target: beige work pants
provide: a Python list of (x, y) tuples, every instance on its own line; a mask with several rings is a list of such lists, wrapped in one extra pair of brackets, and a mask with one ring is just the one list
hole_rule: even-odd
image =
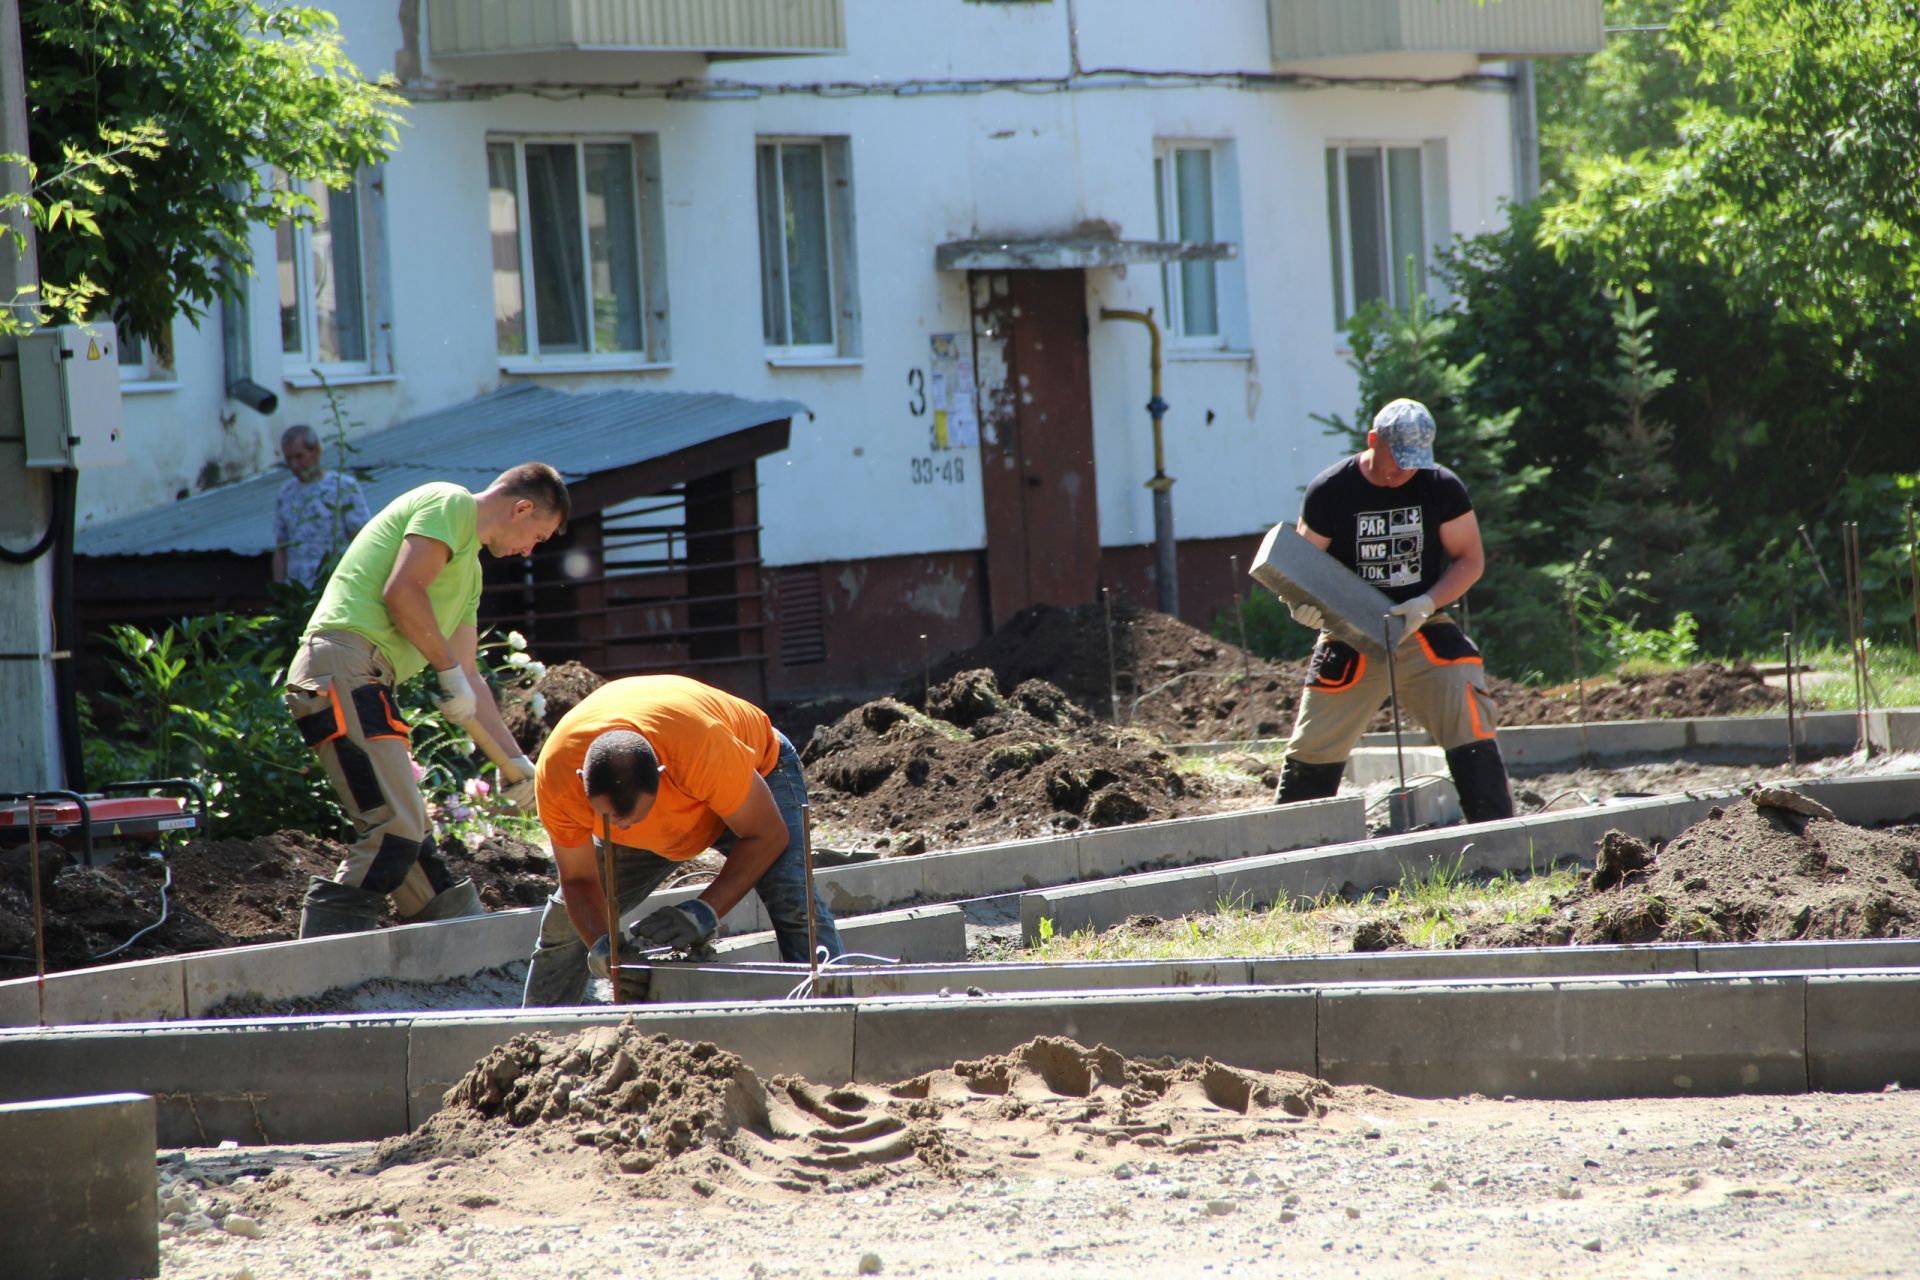
[(416, 780), (408, 744), (408, 727), (397, 712), (394, 672), (374, 644), (356, 633), (330, 630), (303, 639), (288, 672), (285, 700), (306, 742), (316, 751), (358, 834), (335, 875), (340, 884), (389, 895), (399, 916), (413, 917), (452, 881), (435, 848), (425, 802)]
[[(1480, 653), (1458, 626), (1444, 616), (1429, 623), (1397, 648), (1392, 678), (1403, 712), (1445, 750), (1495, 738), (1497, 725)], [(1314, 650), (1287, 757), (1309, 764), (1344, 763), (1389, 695), (1390, 680), (1386, 660), (1370, 657), (1341, 642), (1324, 637)]]

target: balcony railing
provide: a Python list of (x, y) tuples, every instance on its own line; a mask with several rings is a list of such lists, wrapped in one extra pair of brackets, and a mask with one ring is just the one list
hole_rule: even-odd
[(693, 53), (716, 57), (754, 57), (846, 52), (843, 0), (428, 0), (429, 48), (435, 58), (581, 52), (648, 53)]
[(1588, 54), (1600, 50), (1603, 42), (1602, 0), (1356, 0), (1268, 0), (1273, 61), (1280, 63), (1392, 53), (1471, 53), (1483, 59)]

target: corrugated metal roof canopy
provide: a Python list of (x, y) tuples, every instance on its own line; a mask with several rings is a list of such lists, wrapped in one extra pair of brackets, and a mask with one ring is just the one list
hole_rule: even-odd
[[(448, 480), (478, 491), (509, 467), (528, 460), (547, 461), (572, 484), (587, 477), (660, 458), (749, 429), (807, 412), (805, 406), (792, 400), (755, 401), (725, 394), (618, 390), (578, 395), (533, 385), (515, 385), (473, 401), (415, 418), (353, 440), (352, 470), (371, 476), (363, 485), (370, 509), (377, 510), (408, 489), (433, 480)], [(149, 555), (170, 552), (229, 552), (258, 555), (271, 550), (276, 496), (287, 476), (279, 470), (172, 504), (77, 532), (76, 551), (85, 556)]]
[(995, 240), (981, 239), (951, 241), (935, 246), (936, 270), (1050, 270), (1099, 268), (1135, 264), (1162, 264), (1187, 261), (1232, 259), (1237, 256), (1237, 245), (1231, 243), (1125, 240), (1102, 236), (1069, 236)]

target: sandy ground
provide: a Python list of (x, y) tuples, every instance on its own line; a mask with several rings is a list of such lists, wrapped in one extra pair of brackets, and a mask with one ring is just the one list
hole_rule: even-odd
[[(258, 1239), (210, 1229), (163, 1242), (165, 1280), (338, 1280), (343, 1277), (817, 1277), (865, 1274), (961, 1277), (1251, 1276), (1354, 1277), (1920, 1276), (1920, 1200), (1912, 1165), (1920, 1149), (1920, 1093), (1589, 1102), (1420, 1101), (1343, 1088), (1325, 1118), (1190, 1156), (1121, 1145), (1029, 1169), (1019, 1160), (958, 1184), (928, 1175), (869, 1190), (762, 1201), (720, 1192), (708, 1201), (632, 1199), (581, 1173), (429, 1223), (408, 1207), (386, 1214), (374, 1196), (361, 1211), (314, 1223), (266, 1210), (235, 1225)], [(167, 1175), (204, 1209), (237, 1202), (278, 1178), (283, 1188), (308, 1178), (336, 1182), (371, 1150), (366, 1146), (189, 1153)]]

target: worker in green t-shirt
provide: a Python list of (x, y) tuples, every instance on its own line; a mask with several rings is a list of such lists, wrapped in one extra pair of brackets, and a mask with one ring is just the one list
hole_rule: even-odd
[(503, 749), (518, 780), (503, 793), (526, 809), (533, 808), (534, 768), (516, 744), (477, 668), (477, 607), (482, 585), (481, 547), (498, 558), (523, 557), (564, 527), (571, 506), (564, 480), (546, 463), (526, 463), (506, 471), (480, 494), (448, 482), (428, 483), (397, 497), (362, 528), (347, 547), (309, 621), (287, 674), (286, 700), (305, 741), (316, 750), (358, 834), (332, 880), (311, 877), (303, 905), (300, 938), (373, 929), (389, 896), (400, 918), (416, 922), (479, 914), (485, 911), (470, 878), (454, 883), (438, 852), (408, 747), (408, 727), (399, 716), (395, 689), (427, 665), (436, 669), (441, 714), (459, 725), (475, 725)]

